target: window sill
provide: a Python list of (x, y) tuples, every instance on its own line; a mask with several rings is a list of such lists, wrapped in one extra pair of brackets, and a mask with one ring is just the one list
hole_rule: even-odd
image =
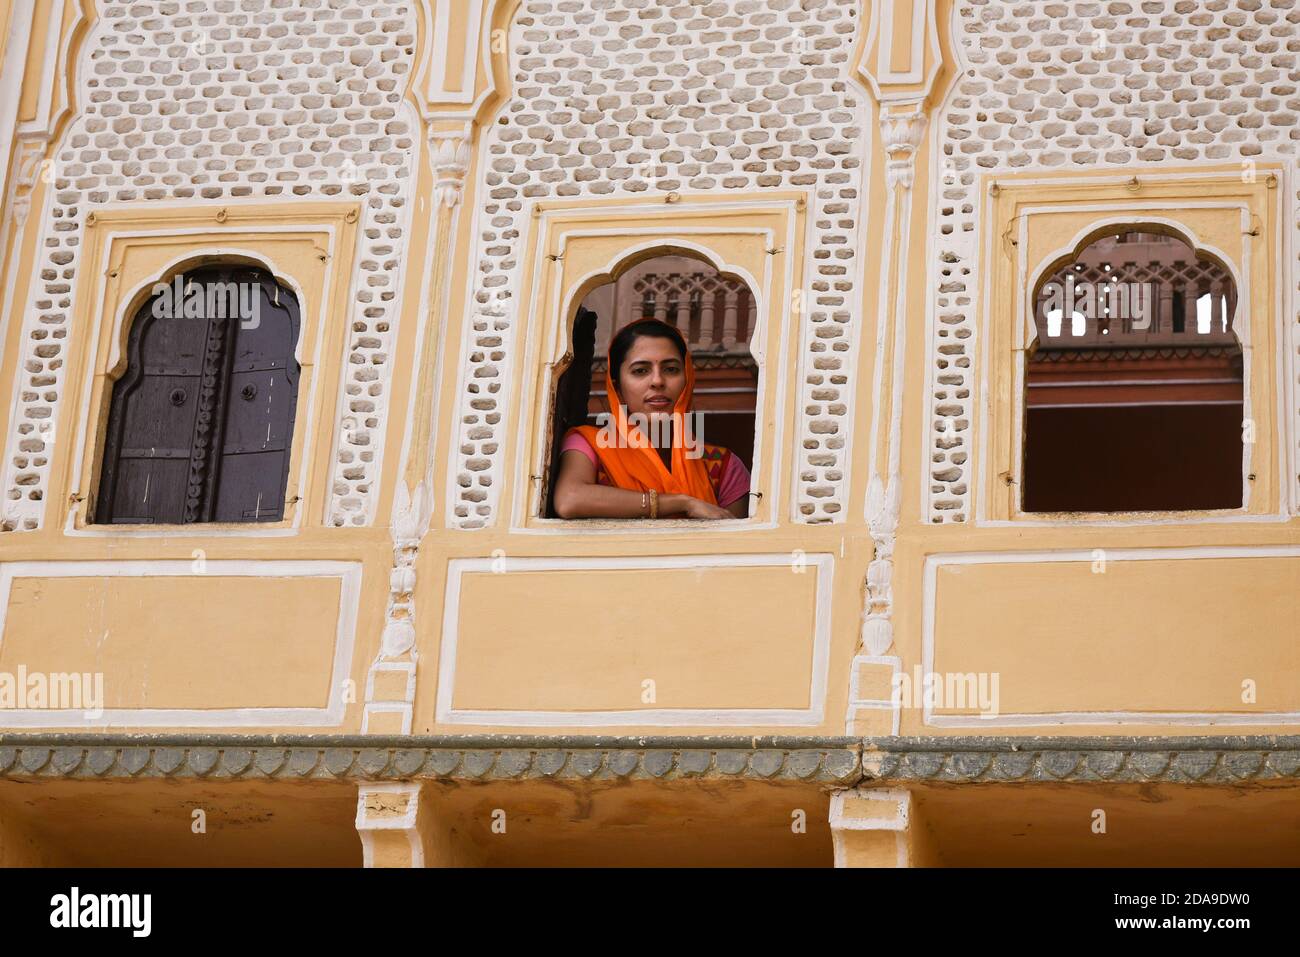
[(63, 532), (68, 535), (107, 537), (113, 536), (136, 537), (162, 537), (173, 538), (284, 536), (297, 534), (299, 528), (295, 516), (275, 522), (251, 522), (168, 524), (161, 523), (151, 524), (111, 523), (104, 524), (83, 522), (79, 517), (69, 523)]
[(1016, 511), (1010, 519), (996, 524), (1019, 525), (1033, 524), (1046, 525), (1135, 524), (1176, 524), (1269, 518), (1245, 507), (1193, 510), (1078, 511), (1052, 511), (1032, 512)]
[(686, 518), (664, 519), (617, 519), (599, 518), (547, 519), (534, 517), (529, 522), (529, 527), (556, 530), (571, 529), (575, 531), (586, 530), (619, 531), (636, 532), (650, 530), (676, 530), (705, 528), (720, 530), (732, 530), (755, 525), (752, 517), (723, 519), (692, 519)]

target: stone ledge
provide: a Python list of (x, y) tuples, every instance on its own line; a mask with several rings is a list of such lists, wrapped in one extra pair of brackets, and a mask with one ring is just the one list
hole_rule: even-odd
[(1033, 737), (895, 738), (864, 739), (862, 784), (944, 783), (959, 784), (1034, 783), (1136, 783), (1157, 782), (1222, 785), (1287, 780), (1300, 783), (1300, 736)]
[(199, 778), (213, 780), (401, 780), (438, 779), (468, 781), (537, 779), (610, 780), (742, 779), (851, 785), (861, 779), (861, 741), (850, 738), (546, 738), (522, 736), (376, 738), (367, 736), (296, 735), (251, 737), (234, 735), (134, 736), (0, 735), (0, 778), (45, 779)]
[(355, 782), (436, 779), (452, 781), (738, 779), (844, 787), (905, 784), (1096, 783), (1167, 783), (1219, 785), (1277, 781), (1300, 782), (1300, 736), (1124, 737), (946, 737), (881, 738), (640, 736), (636, 737), (502, 735), (393, 737), (389, 736), (185, 734), (164, 735), (0, 733), (0, 779), (81, 779), (334, 780)]

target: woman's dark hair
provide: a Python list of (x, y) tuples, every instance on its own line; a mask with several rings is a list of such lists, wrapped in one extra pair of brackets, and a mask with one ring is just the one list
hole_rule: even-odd
[(637, 339), (645, 337), (663, 338), (672, 341), (681, 358), (686, 360), (687, 348), (685, 341), (677, 328), (658, 320), (649, 319), (637, 321), (624, 327), (612, 338), (609, 350), (610, 376), (615, 385), (619, 386), (619, 374), (623, 363), (632, 345)]

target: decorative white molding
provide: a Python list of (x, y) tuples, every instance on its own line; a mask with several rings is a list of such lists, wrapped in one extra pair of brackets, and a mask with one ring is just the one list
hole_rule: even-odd
[[(921, 102), (928, 98), (943, 61), (940, 45), (937, 10), (933, 0), (911, 0), (911, 8), (905, 12), (901, 26), (909, 35), (907, 70), (894, 71), (892, 64), (895, 36), (901, 25), (895, 21), (899, 5), (893, 0), (881, 0), (868, 6), (869, 27), (863, 51), (865, 55), (856, 70), (866, 81), (875, 99), (882, 104)], [(875, 48), (875, 58), (868, 55)]]
[[(8, 160), (14, 147), (18, 112), (33, 26), (34, 0), (14, 0), (9, 11), (9, 29), (3, 45), (3, 58), (0, 62), (0, 156)], [(12, 196), (7, 167), (0, 171), (0, 197)]]
[[(6, 182), (2, 195), (7, 196), (10, 212), (20, 227), (25, 224), (31, 205), (31, 194), (39, 174), (49, 183), (55, 179), (51, 171), (45, 170), (42, 162), (55, 129), (70, 106), (62, 101), (61, 82), (65, 73), (76, 69), (69, 61), (71, 45), (86, 18), (77, 0), (51, 0), (43, 22), (44, 34), (34, 34), (36, 0), (16, 0), (9, 17), (10, 29), (4, 48), (3, 78), (0, 86), (0, 156), (8, 158), (12, 146), (15, 154), (13, 167), (17, 175), (12, 183)], [(24, 94), (25, 71), (31, 50), (41, 49), (40, 74), (36, 79), (37, 95), (33, 117), (20, 123), (16, 122), (19, 99)], [(68, 25), (64, 26), (65, 10), (70, 10)]]
[[(429, 529), (431, 505), (427, 487), (422, 481), (412, 492), (404, 481), (399, 480), (395, 490), (390, 529), (394, 557), (385, 623), (378, 655), (371, 666), (367, 681), (365, 710), (363, 716), (363, 732), (369, 732), (372, 712), (400, 712), (403, 716), (403, 733), (410, 733), (413, 717), (415, 677), (419, 656), (416, 646), (417, 637), (414, 593), (416, 585), (416, 563), (421, 539)], [(404, 700), (376, 699), (374, 688), (376, 674), (385, 671), (400, 671), (407, 673)]]
[(867, 523), (876, 547), (874, 557), (868, 568), (866, 580), (866, 598), (862, 626), (862, 647), (870, 656), (883, 656), (893, 643), (893, 625), (891, 619), (893, 603), (892, 583), (893, 571), (893, 553), (899, 517), (899, 497), (901, 482), (891, 479), (887, 488), (878, 475), (872, 475), (867, 494)]
[[(902, 410), (906, 363), (907, 323), (906, 271), (910, 258), (910, 234), (915, 155), (924, 139), (928, 121), (918, 100), (899, 107), (906, 112), (882, 112), (880, 119), (882, 146), (886, 154), (886, 203), (882, 251), (874, 395), (872, 440), (865, 514), (875, 549), (867, 574), (861, 638), (863, 651), (872, 656), (884, 655), (893, 644), (892, 602), (893, 552), (899, 519), (901, 475)], [(880, 429), (888, 428), (888, 453), (882, 468), (876, 453)], [(886, 353), (887, 331), (893, 330), (892, 350)], [(892, 359), (886, 369), (886, 354)]]
[[(473, 107), (476, 75), (481, 65), (487, 65), (490, 76), (490, 41), (487, 35), (496, 0), (485, 21), (483, 14), (484, 0), (425, 0), (422, 4), (427, 30), (429, 14), (432, 14), (433, 28), (416, 69), (414, 87), (422, 99), (426, 116), (430, 116), (430, 104), (463, 104), (467, 110)], [(458, 37), (452, 33), (452, 6), (461, 7), (459, 14), (468, 26), (466, 33)], [(458, 56), (462, 63), (459, 76), (447, 77), (446, 64)], [(462, 48), (452, 49), (453, 42)]]
[(928, 117), (918, 109), (905, 113), (884, 113), (880, 119), (882, 144), (887, 155), (886, 181), (889, 188), (899, 185), (909, 190), (913, 187), (915, 155), (923, 140), (928, 123)]
[(909, 67), (902, 71), (895, 71), (891, 66), (896, 28), (893, 20), (897, 5), (891, 0), (880, 0), (878, 13), (880, 39), (875, 74), (877, 83), (887, 86), (917, 84), (921, 83), (924, 77), (925, 41), (929, 32), (925, 28), (930, 17), (928, 0), (912, 0), (912, 7), (906, 28), (910, 30)]
[(468, 134), (431, 133), (430, 140), (432, 154), (431, 159), (435, 174), (434, 197), (435, 204), (452, 207), (459, 203), (463, 192), (465, 176), (470, 166), (471, 156)]
[(415, 562), (421, 536), (427, 529), (427, 515), (422, 507), (426, 489), (423, 484), (417, 485), (413, 494), (409, 492), (405, 482), (399, 482), (396, 487), (391, 529), (394, 551), (394, 567), (390, 577), (390, 595), (387, 614), (388, 621), (381, 644), (381, 656), (386, 659), (393, 659), (412, 652), (415, 642), (414, 614)]

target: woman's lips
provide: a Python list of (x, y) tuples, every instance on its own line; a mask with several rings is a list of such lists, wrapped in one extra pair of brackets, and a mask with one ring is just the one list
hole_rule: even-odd
[(653, 397), (645, 400), (645, 405), (658, 408), (671, 406), (671, 402), (665, 397)]

